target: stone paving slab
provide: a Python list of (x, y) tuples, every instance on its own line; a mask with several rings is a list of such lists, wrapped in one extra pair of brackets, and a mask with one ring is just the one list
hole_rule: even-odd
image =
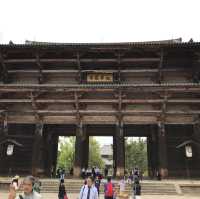
[[(141, 199), (199, 199), (200, 197), (198, 196), (187, 196), (189, 195), (183, 196), (177, 196), (159, 195), (152, 196), (151, 194), (151, 196), (145, 195), (146, 196), (141, 196)], [(43, 199), (57, 199), (57, 194), (53, 194), (43, 193), (42, 195)], [(7, 199), (8, 197), (8, 193), (3, 192), (5, 193), (0, 193), (0, 199)], [(68, 198), (71, 199), (78, 199), (78, 194), (68, 194)], [(104, 199), (103, 194), (102, 196), (101, 194), (100, 199)]]

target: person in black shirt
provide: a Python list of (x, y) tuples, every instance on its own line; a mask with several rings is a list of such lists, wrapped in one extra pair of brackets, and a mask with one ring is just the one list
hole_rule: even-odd
[(66, 194), (65, 185), (64, 186), (64, 181), (62, 178), (60, 182), (59, 189), (58, 198), (60, 199), (64, 199), (64, 198)]
[(133, 190), (134, 195), (133, 198), (135, 199), (139, 199), (141, 194), (141, 186), (139, 180), (139, 178), (136, 178), (134, 183)]
[(95, 187), (97, 188), (98, 194), (98, 196), (100, 192), (100, 188), (101, 180), (99, 178), (99, 176), (96, 176), (95, 183)]

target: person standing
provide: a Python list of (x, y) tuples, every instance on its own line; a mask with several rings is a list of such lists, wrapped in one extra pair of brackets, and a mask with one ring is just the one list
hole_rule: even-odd
[(141, 186), (139, 180), (139, 178), (135, 179), (135, 181), (133, 187), (133, 198), (136, 199), (140, 199), (141, 193)]
[(104, 173), (105, 179), (108, 175), (108, 168), (106, 167), (105, 166)]
[(35, 180), (33, 176), (28, 176), (24, 178), (22, 186), (23, 192), (23, 194), (22, 194), (18, 196), (17, 196), (15, 187), (11, 184), (10, 187), (9, 196), (8, 194), (8, 199), (40, 199), (42, 198), (41, 195), (33, 190)]
[(17, 174), (12, 180), (12, 185), (14, 186), (15, 190), (18, 190), (19, 188), (19, 176)]
[(100, 192), (100, 188), (101, 180), (100, 181), (99, 176), (96, 176), (95, 183), (95, 187), (97, 188), (98, 194), (99, 196)]
[(64, 198), (66, 195), (66, 193), (64, 181), (65, 180), (61, 179), (60, 182), (59, 188), (58, 199), (64, 199)]
[(123, 194), (124, 194), (125, 190), (126, 182), (125, 177), (124, 175), (123, 179), (120, 180), (119, 185), (120, 191), (120, 195)]
[(114, 191), (115, 193), (114, 189), (114, 185), (111, 181), (111, 177), (108, 177), (107, 180), (107, 182), (104, 186), (104, 191), (105, 199), (113, 199), (114, 195)]
[(64, 180), (65, 178), (65, 172), (64, 168), (62, 168), (60, 178), (60, 180)]
[(98, 199), (98, 193), (97, 189), (94, 185), (94, 178), (91, 176), (90, 175), (87, 179), (87, 184), (82, 186), (79, 196), (79, 199)]

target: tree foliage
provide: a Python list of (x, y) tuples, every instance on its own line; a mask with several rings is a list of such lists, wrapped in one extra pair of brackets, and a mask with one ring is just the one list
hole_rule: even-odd
[(92, 137), (90, 137), (89, 146), (89, 167), (98, 166), (99, 168), (103, 168), (104, 167), (104, 163), (101, 157), (100, 150), (100, 145), (97, 140)]
[(146, 142), (147, 141), (140, 138), (137, 141), (132, 139), (131, 140), (125, 139), (125, 157), (126, 169), (131, 170), (135, 167), (138, 167), (141, 171), (146, 172), (147, 172), (148, 168), (147, 169), (147, 164), (148, 160), (147, 159), (147, 144)]
[(64, 141), (60, 141), (59, 143), (60, 145), (60, 149), (58, 155), (58, 167), (64, 168), (69, 171), (73, 166), (74, 162), (75, 152), (75, 138), (73, 137), (68, 138), (70, 139), (65, 139)]
[[(60, 146), (60, 149), (58, 153), (58, 167), (60, 167), (64, 168), (68, 171), (72, 168), (74, 164), (75, 152), (75, 137), (71, 137), (68, 139), (66, 139), (59, 142)], [(101, 158), (100, 150), (100, 146), (97, 140), (96, 140), (92, 137), (90, 137), (89, 148), (89, 161), (88, 165), (91, 167), (93, 166), (97, 166), (100, 168), (101, 168), (105, 165), (104, 164)]]

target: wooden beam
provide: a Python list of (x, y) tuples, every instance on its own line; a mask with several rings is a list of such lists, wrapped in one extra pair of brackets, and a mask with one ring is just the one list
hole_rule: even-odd
[[(71, 115), (75, 116), (77, 115), (77, 111), (75, 110), (36, 110), (38, 111), (32, 110), (28, 110), (24, 111), (20, 110), (18, 111), (0, 110), (0, 113), (5, 113), (5, 112), (9, 115), (30, 115), (35, 116), (35, 114), (42, 116), (53, 115), (51, 116), (62, 115), (71, 116)], [(123, 110), (121, 113), (124, 117), (124, 115), (137, 116), (159, 116), (162, 114), (162, 110)], [(120, 113), (117, 110), (79, 110), (79, 113), (82, 117), (83, 115), (92, 116), (116, 116)], [(178, 115), (189, 116), (200, 114), (200, 110), (190, 111), (182, 111), (178, 110), (176, 111), (166, 111), (165, 115)]]
[[(159, 71), (159, 69), (144, 68), (138, 69), (123, 69), (123, 65), (120, 65), (121, 70), (119, 71), (122, 73), (158, 73)], [(46, 69), (43, 69), (42, 72), (44, 74), (63, 74), (79, 73), (79, 70), (63, 69), (54, 69), (50, 70)], [(190, 69), (174, 68), (163, 68), (162, 70), (163, 74), (165, 72), (172, 72), (170, 73), (179, 72), (177, 73), (186, 72), (190, 72), (194, 71), (189, 68)], [(22, 69), (16, 69), (14, 70), (8, 70), (8, 74), (23, 73), (31, 74), (38, 73), (38, 70), (33, 70), (35, 69), (30, 70)], [(82, 73), (94, 72), (95, 73), (101, 72), (104, 73), (116, 73), (118, 72), (117, 68), (116, 70), (104, 69), (106, 70), (98, 70), (92, 69), (94, 70), (82, 70)]]
[(0, 84), (0, 92), (3, 93), (20, 92), (18, 93), (32, 92), (36, 93), (37, 92), (54, 92), (52, 93), (58, 92), (63, 93), (70, 92), (96, 92), (107, 93), (112, 92), (117, 89), (121, 89), (128, 92), (135, 93), (143, 93), (143, 92), (147, 93), (151, 92), (152, 93), (166, 92), (171, 93), (200, 93), (200, 84), (184, 83), (171, 83), (167, 84), (115, 84), (80, 84), (82, 85), (74, 84), (41, 84), (43, 85), (35, 84)]
[[(164, 100), (162, 99), (122, 99), (122, 104), (158, 104), (163, 103)], [(117, 99), (79, 99), (80, 104), (81, 103), (98, 104), (112, 104), (114, 103), (116, 104), (120, 101)], [(35, 99), (35, 103), (48, 103), (46, 104), (52, 103), (66, 104), (70, 104), (75, 103), (75, 100), (73, 99)], [(200, 104), (200, 100), (198, 99), (168, 99), (167, 102), (167, 104)], [(28, 99), (0, 99), (0, 103), (23, 103), (32, 103), (32, 100)]]
[[(80, 61), (84, 63), (95, 62), (102, 62), (109, 63), (118, 62), (118, 59), (116, 58), (81, 58)], [(53, 58), (49, 59), (47, 58), (43, 58), (39, 60), (42, 62), (51, 63), (57, 62), (70, 63), (77, 63), (77, 59), (71, 58)], [(158, 62), (161, 60), (158, 58), (123, 58), (122, 57), (121, 62), (136, 62), (134, 63), (143, 62)], [(26, 58), (24, 59), (7, 59), (6, 58), (5, 63), (35, 63), (36, 61), (35, 59), (29, 58), (31, 59)]]

